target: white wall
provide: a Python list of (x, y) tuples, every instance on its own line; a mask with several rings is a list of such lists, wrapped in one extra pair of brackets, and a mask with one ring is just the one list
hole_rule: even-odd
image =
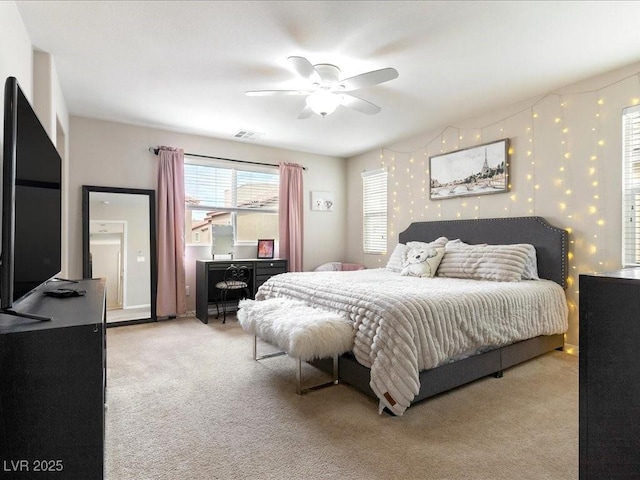
[[(362, 230), (361, 171), (387, 166), (389, 172), (389, 230), (388, 253), (393, 250), (399, 233), (414, 221), (537, 215), (547, 218), (551, 224), (570, 230), (570, 257), (568, 299), (570, 310), (570, 323), (566, 341), (572, 345), (578, 345), (578, 285), (580, 273), (618, 269), (621, 265), (621, 110), (640, 101), (640, 63), (575, 84), (541, 97), (490, 112), (483, 116), (424, 133), (387, 148), (366, 153), (348, 160), (348, 256), (371, 267), (384, 266), (388, 256), (366, 256), (362, 254)], [(510, 173), (510, 193), (429, 201), (429, 156), (489, 142), (507, 137), (511, 140)]]
[[(68, 246), (71, 277), (81, 276), (82, 270), (81, 225), (81, 185), (90, 185), (150, 189), (156, 189), (157, 167), (157, 157), (148, 151), (149, 146), (167, 145), (183, 148), (185, 152), (235, 159), (277, 164), (281, 161), (300, 164), (308, 169), (304, 174), (305, 197), (304, 270), (310, 270), (323, 263), (330, 261), (348, 261), (344, 256), (346, 240), (346, 163), (344, 159), (258, 146), (248, 143), (184, 134), (164, 130), (133, 126), (75, 116), (70, 117), (70, 133), (69, 216), (71, 220)], [(187, 247), (186, 257), (187, 283), (192, 293), (188, 299), (188, 310), (195, 310), (195, 259), (208, 257), (209, 249), (200, 247)], [(316, 190), (334, 192), (337, 209), (331, 213), (310, 211), (310, 192)], [(254, 252), (237, 251), (237, 258), (255, 256)]]

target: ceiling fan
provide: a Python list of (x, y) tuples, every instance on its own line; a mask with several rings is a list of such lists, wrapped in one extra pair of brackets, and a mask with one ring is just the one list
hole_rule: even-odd
[(385, 68), (360, 74), (346, 79), (340, 79), (340, 70), (337, 66), (330, 64), (311, 64), (306, 58), (298, 56), (289, 56), (288, 60), (297, 74), (313, 84), (308, 90), (261, 90), (244, 92), (248, 96), (303, 95), (307, 95), (305, 107), (297, 119), (307, 119), (315, 113), (323, 117), (332, 113), (340, 105), (344, 106), (369, 115), (377, 114), (382, 108), (378, 106), (355, 96), (346, 93), (362, 88), (376, 85), (398, 78), (398, 72), (393, 68)]

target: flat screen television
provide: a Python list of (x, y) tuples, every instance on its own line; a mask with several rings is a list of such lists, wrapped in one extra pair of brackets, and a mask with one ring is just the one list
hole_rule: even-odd
[(5, 83), (4, 116), (4, 137), (2, 167), (2, 225), (0, 267), (0, 309), (7, 310), (37, 287), (59, 274), (61, 270), (61, 174), (62, 162), (60, 156), (19, 85), (15, 77), (8, 77)]

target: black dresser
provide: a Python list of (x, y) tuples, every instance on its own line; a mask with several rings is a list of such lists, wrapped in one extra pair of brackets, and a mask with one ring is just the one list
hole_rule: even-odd
[[(105, 321), (105, 285), (103, 280), (83, 280), (75, 284), (51, 284), (40, 288), (15, 306), (15, 310), (50, 318), (47, 322), (0, 313), (0, 470), (2, 479), (69, 479), (90, 480), (103, 478), (106, 366)], [(87, 291), (85, 296), (65, 298), (52, 298), (41, 294), (45, 288), (69, 287)]]
[(580, 316), (579, 351), (579, 480), (623, 480), (640, 479), (640, 267), (616, 271), (590, 275), (580, 275), (579, 284)]

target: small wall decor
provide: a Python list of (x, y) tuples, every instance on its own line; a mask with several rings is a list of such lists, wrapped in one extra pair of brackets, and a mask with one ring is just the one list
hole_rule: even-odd
[(332, 192), (322, 191), (315, 191), (311, 193), (311, 210), (324, 211), (334, 211), (334, 201)]
[(270, 259), (274, 258), (274, 239), (258, 239), (257, 254), (257, 259)]
[(509, 138), (498, 141), (430, 157), (430, 200), (437, 200), (465, 196), (474, 196), (497, 193), (504, 193), (508, 191), (508, 164)]

